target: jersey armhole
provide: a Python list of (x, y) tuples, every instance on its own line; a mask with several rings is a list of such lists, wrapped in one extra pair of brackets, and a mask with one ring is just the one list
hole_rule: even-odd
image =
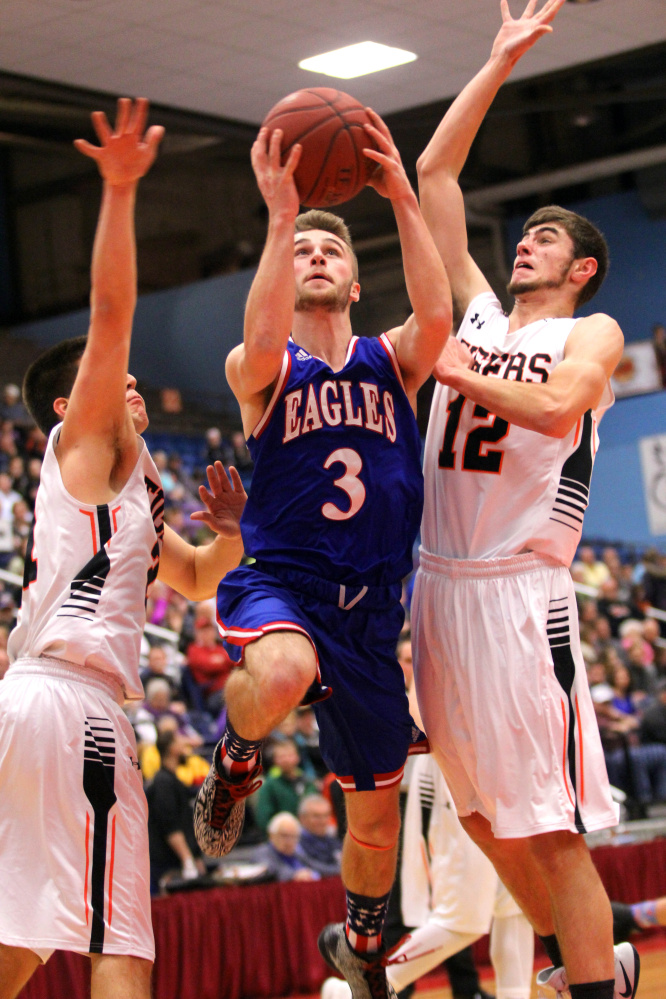
[(484, 308), (491, 304), (496, 306), (497, 312), (501, 315), (505, 315), (499, 300), (493, 291), (489, 290), (478, 294), (473, 297), (469, 303), (458, 328), (458, 335), (469, 320), (469, 318), (473, 311), (481, 312)]
[(395, 348), (393, 344), (385, 332), (378, 337), (379, 342), (388, 356), (395, 375), (401, 386), (405, 395), (407, 395)]
[(252, 432), (250, 436), (257, 440), (261, 435), (265, 429), (277, 404), (280, 396), (289, 377), (291, 366), (291, 356), (288, 350), (285, 350), (281, 369), (271, 398), (262, 417)]

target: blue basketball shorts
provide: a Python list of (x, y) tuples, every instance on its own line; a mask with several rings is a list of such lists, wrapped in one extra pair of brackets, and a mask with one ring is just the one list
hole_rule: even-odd
[(303, 634), (313, 643), (322, 683), (332, 688), (332, 696), (314, 706), (319, 727), (321, 755), (345, 791), (375, 790), (400, 783), (408, 751), (428, 751), (409, 714), (403, 674), (396, 658), (396, 644), (405, 617), (400, 601), (400, 587), (344, 587), (286, 567), (254, 563), (229, 572), (218, 586), (217, 605), (218, 628), (232, 655), (240, 659), (244, 646), (275, 631), (295, 631)]

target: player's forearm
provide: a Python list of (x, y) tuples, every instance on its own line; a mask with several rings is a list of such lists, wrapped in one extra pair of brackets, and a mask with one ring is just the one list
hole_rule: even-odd
[(238, 536), (232, 539), (218, 535), (210, 544), (198, 547), (194, 551), (194, 570), (190, 593), (185, 593), (188, 599), (198, 601), (207, 599), (216, 595), (219, 582), (227, 573), (238, 566), (243, 556), (243, 541), (239, 530)]
[(290, 334), (293, 317), (295, 293), (294, 264), (294, 216), (286, 213), (270, 219), (266, 243), (248, 298), (245, 313), (244, 334), (245, 354), (248, 361), (255, 354), (258, 358), (273, 355), (280, 363)]
[(137, 182), (128, 185), (116, 186), (104, 183), (101, 209), (94, 243), (91, 270), (91, 327), (102, 329), (108, 324), (116, 331), (126, 329), (128, 341), (137, 295), (137, 275), (134, 218)]
[(560, 386), (554, 387), (541, 383), (537, 384), (487, 377), (467, 369), (460, 369), (446, 378), (447, 385), (489, 411), (510, 423), (551, 437), (564, 438), (579, 418), (589, 407), (582, 402), (577, 393), (568, 393)]
[(179, 830), (172, 833), (165, 837), (169, 846), (178, 857), (182, 865), (188, 860), (193, 861), (193, 857), (185, 836), (183, 832)]
[(506, 56), (492, 55), (486, 64), (461, 92), (447, 112), (417, 163), (420, 185), (432, 174), (444, 169), (457, 179), (463, 169), (473, 142), (484, 119), (498, 91), (510, 74), (513, 65)]
[(426, 366), (429, 372), (440, 353), (451, 328), (452, 318), (451, 293), (447, 276), (440, 254), (420, 212), (416, 195), (409, 198), (403, 198), (393, 203), (394, 211), (400, 237), (406, 287), (418, 329), (417, 336), (418, 343), (412, 346), (422, 364)]

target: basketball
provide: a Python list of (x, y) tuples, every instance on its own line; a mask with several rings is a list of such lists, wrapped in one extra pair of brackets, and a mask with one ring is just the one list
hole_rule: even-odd
[(293, 144), (300, 143), (303, 149), (294, 177), (301, 205), (313, 208), (327, 208), (345, 202), (359, 193), (376, 167), (376, 163), (363, 155), (363, 148), (376, 148), (375, 144), (364, 128), (365, 123), (371, 123), (363, 105), (350, 95), (332, 88), (311, 88), (297, 91), (285, 97), (270, 110), (263, 123), (263, 127), (283, 130), (282, 160), (284, 164)]

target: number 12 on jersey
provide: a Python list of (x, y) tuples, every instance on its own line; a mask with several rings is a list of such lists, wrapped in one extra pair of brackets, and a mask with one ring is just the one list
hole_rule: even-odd
[(474, 407), (472, 415), (473, 419), (488, 421), (468, 431), (462, 451), (462, 459), (458, 467), (466, 471), (500, 474), (505, 451), (498, 449), (491, 449), (486, 446), (501, 441), (508, 435), (510, 424), (479, 405), (471, 402), (463, 394), (448, 402), (447, 410), (448, 415), (444, 432), (443, 445), (439, 454), (439, 468), (455, 469), (457, 458), (456, 442), (463, 410), (467, 404)]

